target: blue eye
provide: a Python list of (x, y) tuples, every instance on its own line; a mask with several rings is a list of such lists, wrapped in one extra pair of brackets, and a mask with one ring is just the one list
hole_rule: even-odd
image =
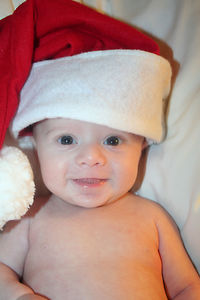
[(58, 142), (63, 145), (71, 145), (76, 143), (75, 139), (71, 136), (70, 135), (68, 136), (69, 135), (64, 136), (66, 135), (59, 137)]
[(107, 138), (104, 143), (105, 145), (114, 146), (118, 146), (121, 142), (120, 138), (116, 136), (111, 136)]

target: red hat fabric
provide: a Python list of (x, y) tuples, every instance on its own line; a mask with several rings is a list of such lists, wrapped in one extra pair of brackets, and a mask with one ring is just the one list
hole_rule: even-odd
[(72, 0), (27, 0), (10, 16), (0, 21), (0, 150), (4, 141), (6, 131), (17, 109), (19, 101), (19, 94), (29, 74), (33, 62), (49, 59), (75, 55), (84, 52), (100, 50), (121, 49), (139, 49), (157, 54), (159, 54), (159, 49), (156, 43), (152, 39), (126, 24), (99, 13)]

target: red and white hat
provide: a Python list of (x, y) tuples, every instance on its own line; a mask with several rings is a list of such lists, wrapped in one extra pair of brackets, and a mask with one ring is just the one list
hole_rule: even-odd
[[(171, 70), (169, 63), (159, 55), (159, 49), (156, 43), (147, 36), (128, 25), (71, 0), (27, 0), (13, 14), (0, 22), (0, 150), (2, 147), (8, 126), (15, 138), (27, 131), (30, 125), (47, 118), (62, 117), (97, 123), (125, 131), (141, 135), (152, 141), (159, 143), (164, 138), (163, 121), (163, 100), (168, 96), (170, 88)], [(5, 168), (5, 160), (15, 152), (20, 156), (19, 165), (27, 170), (27, 159), (22, 164), (21, 155), (17, 150), (3, 147), (0, 159), (0, 189), (4, 190), (0, 198), (0, 227), (8, 220), (19, 217), (24, 214), (33, 200), (34, 189), (31, 172), (23, 178), (23, 183), (16, 183), (15, 188), (19, 184), (27, 186), (26, 191), (23, 196), (19, 195), (18, 199), (8, 196), (10, 190), (14, 190), (11, 186), (8, 178), (4, 181), (4, 174), (11, 169), (11, 177), (18, 175), (13, 174), (12, 160), (16, 163), (18, 159), (12, 159)], [(15, 178), (10, 178), (15, 182)]]

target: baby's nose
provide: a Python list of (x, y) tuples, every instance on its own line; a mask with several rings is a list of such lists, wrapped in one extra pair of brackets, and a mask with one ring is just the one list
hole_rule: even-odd
[(100, 145), (93, 144), (89, 144), (91, 145), (82, 146), (76, 158), (76, 162), (81, 166), (87, 166), (91, 167), (96, 166), (101, 166), (105, 165), (106, 161), (106, 157), (105, 156), (104, 151)]

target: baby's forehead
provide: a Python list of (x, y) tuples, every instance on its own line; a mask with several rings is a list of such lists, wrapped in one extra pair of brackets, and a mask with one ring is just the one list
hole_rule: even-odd
[[(43, 131), (47, 132), (62, 131), (68, 130), (78, 132), (90, 132), (106, 134), (118, 134), (129, 135), (133, 135), (135, 134), (123, 131), (122, 131), (116, 128), (112, 128), (104, 125), (91, 122), (74, 119), (68, 118), (49, 118), (51, 119), (46, 119), (38, 123), (39, 127), (43, 129)], [(41, 129), (38, 131), (42, 133)]]

